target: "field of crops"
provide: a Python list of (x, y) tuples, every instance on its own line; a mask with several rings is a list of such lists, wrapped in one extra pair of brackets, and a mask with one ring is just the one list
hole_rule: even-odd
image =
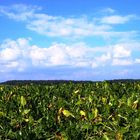
[(42, 139), (47, 140), (140, 140), (140, 82), (111, 82), (103, 81), (105, 82), (87, 83), (77, 83), (67, 82), (51, 84), (47, 85), (35, 84), (13, 85), (0, 85), (0, 139), (5, 140), (5, 139), (32, 140)]

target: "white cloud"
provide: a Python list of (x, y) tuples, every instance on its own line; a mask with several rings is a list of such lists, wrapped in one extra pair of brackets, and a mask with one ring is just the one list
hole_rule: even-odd
[(106, 13), (109, 14), (107, 13), (111, 14), (115, 13), (115, 10), (111, 8), (107, 7), (109, 8), (105, 8), (101, 10), (102, 13)]
[(110, 16), (106, 16), (100, 19), (101, 23), (106, 24), (123, 24), (131, 20), (136, 18), (136, 15), (130, 15), (124, 16), (116, 15), (112, 15)]
[[(121, 28), (119, 28), (123, 30), (118, 31), (114, 28), (116, 24), (125, 24), (129, 22), (138, 18), (137, 16), (132, 14), (123, 16), (115, 13), (117, 12), (114, 9), (108, 8), (102, 10), (99, 16), (95, 15), (94, 17), (82, 16), (77, 17), (75, 16), (66, 17), (60, 16), (55, 16), (49, 15), (41, 11), (40, 7), (17, 4), (19, 5), (8, 6), (0, 6), (0, 16), (4, 15), (11, 19), (22, 22), (25, 24), (26, 29), (51, 38), (46, 38), (53, 42), (52, 45), (43, 47), (35, 45), (31, 45), (30, 38), (19, 38), (15, 40), (6, 39), (0, 46), (0, 72), (15, 71), (20, 72), (42, 68), (46, 70), (50, 68), (59, 67), (68, 68), (76, 68), (89, 69), (99, 74), (101, 73), (96, 71), (96, 68), (100, 68), (103, 71), (108, 68), (118, 68), (124, 66), (131, 66), (140, 64), (140, 58), (138, 52), (140, 52), (140, 42), (136, 41), (139, 34), (138, 31), (131, 30), (125, 31)], [(105, 46), (90, 46), (83, 42), (79, 42), (79, 38), (81, 38), (85, 41), (92, 44), (92, 37), (94, 42), (94, 37), (99, 37), (102, 45), (103, 41), (102, 38), (109, 40), (106, 44), (110, 44)], [(69, 43), (65, 44), (60, 42), (66, 37)], [(59, 37), (59, 43), (53, 43), (56, 38), (51, 37)], [(72, 42), (76, 41), (77, 37), (79, 43), (70, 43), (72, 38)], [(88, 42), (84, 37), (90, 37)], [(81, 75), (84, 73), (83, 71)]]
[(66, 61), (67, 57), (66, 55), (65, 48), (64, 48), (62, 44), (62, 46), (53, 45), (53, 46), (48, 47), (50, 48), (41, 48), (36, 46), (32, 46), (30, 51), (29, 54), (30, 57), (33, 63), (33, 65), (38, 65), (36, 66), (41, 65), (48, 66), (63, 65), (67, 64)]
[(0, 58), (6, 61), (13, 60), (17, 59), (20, 55), (20, 52), (18, 48), (7, 48), (3, 50), (0, 52)]
[[(28, 71), (29, 69), (40, 68), (46, 68), (60, 66), (71, 68), (87, 68), (94, 69), (98, 67), (111, 67), (128, 66), (140, 63), (140, 59), (134, 56), (133, 52), (138, 50), (136, 49), (140, 48), (138, 46), (133, 48), (133, 43), (124, 44), (118, 44), (110, 46), (99, 47), (93, 46), (89, 46), (84, 43), (64, 44), (60, 43), (56, 43), (51, 45), (44, 48), (40, 47), (36, 45), (31, 45), (30, 43), (30, 39), (22, 38), (20, 38), (16, 40), (10, 40), (10, 39), (3, 41), (3, 42), (0, 46), (0, 72), (13, 71)], [(138, 42), (136, 43), (135, 41), (135, 44), (139, 44)]]
[(14, 69), (20, 71), (24, 70), (25, 69), (27, 64), (24, 64), (27, 62), (25, 62), (28, 58), (28, 49), (29, 45), (28, 43), (29, 39), (20, 38), (16, 40), (16, 41), (8, 39), (3, 42), (0, 46), (0, 65), (1, 71), (10, 71)]
[(33, 63), (33, 65), (38, 65), (51, 66), (55, 66), (62, 65), (78, 67), (79, 66), (85, 66), (89, 65), (89, 62), (88, 62), (91, 57), (87, 59), (87, 54), (89, 54), (89, 48), (82, 43), (78, 43), (80, 44), (65, 45), (67, 44), (56, 44), (52, 45), (47, 48), (41, 48), (36, 46), (32, 46), (30, 51), (29, 54), (30, 57)]
[(93, 48), (89, 47), (86, 44), (82, 43), (70, 44), (70, 45), (57, 43), (52, 45), (45, 48), (42, 48), (38, 46), (29, 44), (29, 39), (20, 38), (16, 40), (7, 40), (3, 42), (0, 46), (1, 47), (0, 54), (0, 68), (1, 66), (3, 70), (12, 70), (14, 69), (20, 71), (30, 67), (50, 67), (57, 66), (84, 67), (92, 67), (96, 65), (101, 65), (101, 63), (106, 61), (108, 59), (108, 55), (101, 55), (103, 56), (97, 58), (96, 55), (97, 52), (102, 54), (107, 51), (97, 47)]
[(19, 71), (24, 70), (27, 68), (36, 66), (37, 67), (44, 67), (61, 66), (61, 65), (65, 66), (80, 67), (89, 66), (89, 62), (88, 62), (91, 57), (87, 59), (87, 54), (89, 54), (91, 49), (88, 48), (85, 44), (81, 43), (74, 44), (70, 45), (62, 44), (54, 44), (45, 48), (42, 48), (38, 46), (29, 44), (29, 39), (20, 38), (16, 40), (5, 40), (0, 46), (0, 66), (2, 71), (12, 70), (14, 69)]
[(136, 58), (138, 59), (135, 59), (135, 63), (136, 63), (140, 64), (140, 58)]
[(111, 52), (109, 52), (109, 47), (108, 49), (108, 53), (104, 54), (103, 54), (100, 56), (94, 58), (94, 63), (93, 61), (91, 66), (94, 67), (92, 68), (103, 66), (107, 66), (110, 61), (111, 63)]
[(35, 6), (29, 6), (29, 5), (27, 6), (23, 4), (16, 4), (8, 7), (6, 6), (0, 6), (0, 13), (10, 18), (11, 19), (13, 19), (19, 21), (26, 21), (31, 18), (33, 18), (34, 12), (40, 9), (39, 7)]
[(26, 23), (26, 28), (36, 32), (43, 35), (54, 37), (56, 36), (61, 37), (69, 36), (78, 37), (97, 35), (101, 35), (105, 32), (106, 33), (111, 27), (107, 25), (96, 25), (91, 19), (91, 21), (84, 17), (75, 18), (77, 17), (71, 18), (67, 18), (60, 16), (53, 16), (46, 14), (37, 12), (37, 10), (40, 8), (36, 7), (23, 5), (14, 5), (10, 7), (2, 6), (0, 8), (0, 13), (3, 14), (11, 19), (17, 20), (20, 21), (25, 21)]
[[(42, 9), (40, 7), (23, 5), (21, 4), (13, 5), (9, 7), (4, 6), (0, 6), (0, 13), (12, 19), (19, 21), (24, 21), (26, 28), (39, 34), (51, 37), (59, 37), (61, 38), (65, 37), (74, 38), (78, 38), (92, 36), (98, 36), (104, 38), (102, 39), (117, 38), (124, 38), (128, 37), (128, 39), (138, 33), (131, 31), (124, 31), (126, 32), (120, 31), (118, 32), (113, 29), (113, 24), (120, 24), (125, 23), (132, 19), (134, 19), (137, 17), (134, 15), (128, 15), (124, 16), (118, 15), (114, 15), (115, 10), (110, 8), (107, 8), (103, 10), (113, 15), (98, 18), (95, 16), (89, 19), (88, 20), (88, 16), (75, 17), (71, 17), (53, 16), (47, 14), (40, 11), (38, 10)], [(94, 20), (97, 19), (99, 20)]]
[(42, 18), (42, 14), (38, 15), (36, 13), (37, 19), (35, 18), (31, 21), (33, 22), (28, 23), (26, 27), (31, 30), (44, 35), (53, 37), (57, 36), (58, 37), (76, 37), (93, 36), (98, 36), (98, 35), (102, 36), (107, 33), (110, 29), (111, 27), (107, 25), (97, 25), (91, 21), (87, 20), (88, 19), (83, 17), (79, 18), (69, 18), (59, 17), (55, 17), (49, 18), (51, 17), (46, 18)]
[(116, 45), (113, 47), (113, 57), (118, 58), (130, 57), (131, 55), (131, 50), (128, 48), (120, 44)]

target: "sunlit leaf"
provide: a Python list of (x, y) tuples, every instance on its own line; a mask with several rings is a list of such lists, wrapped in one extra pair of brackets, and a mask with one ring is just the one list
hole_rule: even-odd
[(74, 115), (70, 112), (69, 111), (64, 109), (62, 112), (64, 116), (69, 117), (70, 116), (74, 117)]
[(82, 116), (86, 116), (86, 113), (82, 110), (80, 110), (80, 115)]
[(22, 96), (21, 95), (21, 99), (20, 102), (21, 100), (21, 105), (24, 106), (26, 105), (26, 99)]
[(78, 90), (74, 91), (74, 93), (76, 94), (80, 91)]
[(25, 122), (29, 122), (29, 119), (25, 119), (24, 118)]
[(93, 109), (92, 110), (93, 115), (94, 113), (94, 117), (95, 119), (98, 115), (98, 110), (99, 109), (95, 108)]
[(102, 97), (102, 101), (104, 105), (105, 104), (107, 103), (107, 98), (106, 97)]
[(137, 108), (138, 104), (138, 100), (137, 100), (133, 102), (132, 108), (135, 109)]

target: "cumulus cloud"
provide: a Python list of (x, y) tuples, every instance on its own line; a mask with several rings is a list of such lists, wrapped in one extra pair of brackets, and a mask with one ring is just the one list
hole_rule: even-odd
[(65, 65), (68, 66), (83, 66), (84, 63), (87, 63), (88, 60), (85, 60), (86, 55), (89, 53), (88, 49), (85, 44), (81, 43), (73, 44), (71, 48), (71, 45), (61, 44), (54, 44), (45, 48), (42, 48), (38, 46), (29, 44), (29, 39), (21, 38), (20, 38), (16, 40), (5, 40), (0, 46), (0, 66), (2, 71), (6, 70), (25, 70), (31, 67), (48, 67)]
[(15, 48), (7, 48), (3, 50), (2, 50), (0, 54), (1, 59), (6, 61), (13, 60), (17, 59), (18, 58), (20, 54), (19, 49)]
[[(115, 79), (117, 73), (122, 73), (120, 67), (124, 68), (129, 66), (130, 67), (137, 66), (138, 69), (140, 62), (140, 57), (138, 56), (136, 57), (133, 52), (138, 51), (140, 52), (140, 42), (122, 43), (113, 45), (105, 46), (89, 46), (83, 42), (75, 43), (67, 43), (69, 44), (61, 43), (53, 43), (51, 45), (44, 47), (38, 46), (35, 44), (31, 45), (31, 38), (19, 38), (15, 40), (8, 39), (4, 41), (0, 45), (0, 73), (9, 79), (21, 77), (25, 80), (27, 76), (29, 80), (30, 79), (36, 79), (45, 77), (48, 79), (76, 79), (84, 78), (85, 80), (90, 79), (98, 75), (101, 77), (107, 75), (109, 79), (109, 77), (111, 72), (114, 73)], [(133, 72), (132, 67), (127, 74)], [(16, 76), (13, 75), (16, 73)], [(135, 43), (135, 48), (134, 46)], [(119, 78), (121, 77), (116, 77)]]
[(20, 71), (24, 70), (26, 66), (26, 62), (25, 61), (27, 58), (27, 53), (29, 45), (28, 43), (28, 39), (20, 38), (16, 40), (12, 40), (8, 39), (3, 42), (0, 46), (0, 65), (1, 71), (8, 71), (15, 70)]
[(72, 67), (83, 67), (94, 68), (103, 66), (104, 67), (109, 66), (120, 65), (124, 66), (129, 65), (131, 65), (135, 63), (139, 63), (139, 58), (135, 58), (135, 60), (132, 59), (132, 55), (134, 50), (132, 45), (128, 47), (124, 44), (120, 44), (109, 46), (100, 47), (94, 46), (89, 46), (84, 43), (66, 44), (60, 43), (56, 43), (51, 45), (44, 48), (40, 47), (36, 45), (31, 45), (30, 43), (30, 39), (22, 38), (20, 38), (16, 40), (5, 40), (0, 46), (0, 63), (1, 71), (8, 70), (13, 70), (22, 71), (26, 70), (30, 68), (39, 67), (44, 67), (44, 68), (57, 66)]
[(47, 66), (63, 65), (67, 64), (67, 55), (63, 46), (64, 45), (60, 46), (62, 45), (58, 46), (60, 45), (53, 45), (48, 48), (41, 48), (36, 46), (32, 46), (30, 50), (29, 55), (33, 63), (33, 65), (38, 65), (36, 66), (40, 65)]

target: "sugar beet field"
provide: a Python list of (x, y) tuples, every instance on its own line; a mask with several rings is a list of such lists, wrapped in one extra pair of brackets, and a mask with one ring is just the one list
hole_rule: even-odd
[(75, 82), (69, 81), (46, 83), (33, 83), (31, 81), (23, 83), (14, 82), (2, 84), (0, 86), (0, 139), (3, 140), (7, 139), (8, 140), (35, 140), (39, 139), (44, 140), (140, 140), (140, 81), (115, 81), (93, 82)]

